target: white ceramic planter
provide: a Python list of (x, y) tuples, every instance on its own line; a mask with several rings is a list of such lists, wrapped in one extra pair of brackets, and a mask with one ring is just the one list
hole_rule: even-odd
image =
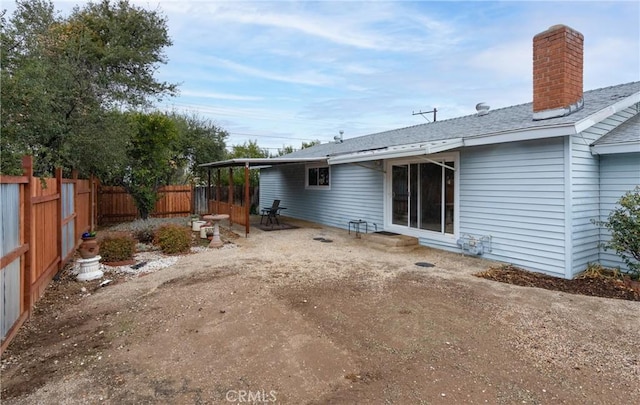
[(102, 270), (100, 270), (100, 262), (101, 256), (94, 256), (96, 257), (85, 259), (77, 259), (77, 262), (80, 266), (80, 271), (77, 277), (77, 281), (87, 281), (102, 278), (104, 274)]
[(200, 231), (201, 227), (205, 224), (206, 224), (206, 221), (193, 221), (192, 224), (192, 231)]
[(207, 233), (213, 233), (214, 229), (214, 227), (212, 226), (202, 226), (200, 229), (200, 236), (202, 239), (206, 239), (207, 237)]

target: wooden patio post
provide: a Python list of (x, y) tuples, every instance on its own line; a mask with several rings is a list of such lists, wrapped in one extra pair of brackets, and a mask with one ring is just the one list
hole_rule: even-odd
[(221, 170), (219, 167), (217, 170), (216, 196), (216, 210), (215, 214), (219, 214), (220, 212), (219, 204), (221, 197)]
[(250, 231), (250, 206), (249, 185), (250, 177), (249, 164), (247, 161), (245, 164), (245, 196), (244, 200), (245, 208), (245, 237), (247, 237)]
[(62, 246), (63, 242), (63, 226), (62, 203), (63, 196), (62, 177), (62, 168), (56, 168), (55, 170), (56, 184), (58, 195), (56, 202), (58, 216), (57, 227), (56, 231), (58, 236), (57, 245), (57, 254), (59, 258), (58, 265), (58, 271), (61, 270), (64, 264), (64, 259)]
[(212, 185), (211, 180), (211, 167), (208, 167), (207, 172), (207, 187), (205, 193), (205, 199), (207, 203), (207, 212), (208, 210), (209, 200), (211, 200), (211, 189)]
[(229, 196), (228, 200), (229, 206), (229, 222), (230, 228), (233, 224), (233, 219), (234, 221), (233, 214), (234, 192), (233, 167), (229, 167)]
[(31, 302), (32, 268), (34, 249), (32, 223), (33, 209), (32, 194), (35, 187), (35, 180), (33, 176), (33, 156), (24, 156), (22, 159), (23, 175), (27, 177), (27, 182), (24, 187), (22, 213), (23, 218), (22, 225), (22, 242), (28, 245), (28, 250), (24, 256), (23, 291), (23, 302), (24, 308), (27, 313), (27, 317), (30, 317), (32, 309)]

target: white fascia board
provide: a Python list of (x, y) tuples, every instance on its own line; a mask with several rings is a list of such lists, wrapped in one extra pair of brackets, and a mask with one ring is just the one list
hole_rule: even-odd
[(623, 143), (618, 143), (606, 144), (592, 145), (590, 148), (593, 155), (613, 154), (628, 153), (640, 153), (640, 142), (627, 142)]
[(217, 167), (238, 166), (242, 166), (248, 164), (251, 166), (255, 165), (264, 166), (270, 166), (278, 164), (297, 163), (303, 163), (316, 162), (321, 163), (326, 161), (326, 158), (237, 158), (233, 159), (202, 164), (198, 165), (201, 167)]
[(334, 156), (327, 159), (329, 165), (352, 163), (384, 159), (391, 159), (432, 154), (463, 146), (462, 138), (444, 140), (396, 146), (370, 151), (358, 152)]
[(567, 125), (539, 128), (535, 128), (484, 135), (474, 137), (464, 138), (464, 147), (485, 145), (501, 143), (522, 141), (527, 140), (558, 137), (577, 134), (573, 124), (567, 124)]
[(637, 103), (640, 103), (640, 92), (633, 94), (630, 96), (620, 100), (614, 104), (603, 109), (575, 123), (576, 132), (579, 133), (597, 124), (607, 118)]

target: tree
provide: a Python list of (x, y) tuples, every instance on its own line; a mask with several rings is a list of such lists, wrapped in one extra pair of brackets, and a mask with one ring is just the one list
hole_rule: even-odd
[(123, 118), (122, 111), (150, 105), (151, 101), (175, 93), (175, 85), (156, 80), (153, 76), (159, 65), (167, 62), (162, 50), (171, 44), (164, 17), (156, 11), (149, 11), (131, 5), (125, 0), (114, 3), (108, 0), (87, 4), (82, 8), (76, 7), (66, 19), (56, 13), (51, 2), (42, 0), (19, 0), (16, 9), (9, 21), (2, 20), (1, 67), (1, 103), (3, 170), (14, 168), (23, 154), (35, 155), (35, 174), (51, 174), (56, 166), (79, 169), (82, 174), (89, 174), (90, 169), (108, 173), (112, 171), (111, 165), (122, 166), (124, 154), (113, 153), (100, 160), (94, 151), (113, 151), (124, 148), (128, 141), (127, 120), (113, 121)]
[(168, 185), (167, 180), (178, 165), (174, 159), (178, 151), (178, 132), (174, 123), (168, 116), (160, 113), (145, 114), (137, 113), (131, 116), (132, 123), (135, 130), (132, 136), (131, 143), (127, 151), (128, 163), (124, 169), (121, 184), (133, 198), (141, 218), (146, 219), (153, 210), (159, 197), (158, 190), (161, 186)]
[(606, 221), (596, 222), (610, 231), (611, 235), (611, 239), (607, 242), (602, 244), (605, 250), (610, 249), (615, 250), (616, 254), (622, 258), (635, 278), (640, 278), (640, 186), (636, 186), (635, 190), (625, 193), (618, 202), (618, 206), (610, 213)]
[[(228, 153), (227, 159), (240, 158), (265, 158), (269, 157), (268, 150), (259, 147), (257, 141), (250, 141), (246, 142), (241, 145), (233, 145), (231, 152)], [(256, 170), (250, 170), (250, 186), (256, 186), (259, 184), (259, 172)], [(236, 171), (233, 181), (235, 185), (240, 185), (244, 184), (244, 172)], [(222, 180), (228, 181), (226, 177)]]
[(293, 146), (290, 145), (286, 146), (284, 144), (282, 148), (278, 148), (277, 152), (274, 156), (273, 154), (272, 157), (278, 157), (286, 155), (294, 152), (295, 151), (293, 147)]
[(195, 114), (180, 114), (173, 112), (169, 116), (173, 121), (178, 131), (178, 149), (179, 153), (175, 159), (178, 165), (182, 170), (182, 176), (174, 178), (174, 181), (181, 182), (197, 179), (205, 179), (207, 174), (207, 169), (199, 166), (200, 164), (223, 160), (226, 154), (225, 141), (228, 136), (227, 132), (214, 124), (212, 121), (201, 117)]
[[(286, 155), (294, 152), (295, 150), (292, 145), (284, 146), (281, 149), (279, 148), (276, 154), (271, 157), (277, 157)], [(320, 143), (319, 139), (314, 141), (306, 142), (302, 142), (301, 147), (301, 149), (309, 148), (318, 144), (320, 144)]]
[(319, 140), (315, 140), (315, 141), (306, 142), (302, 142), (301, 147), (301, 149), (309, 148), (314, 146), (320, 144), (320, 142)]

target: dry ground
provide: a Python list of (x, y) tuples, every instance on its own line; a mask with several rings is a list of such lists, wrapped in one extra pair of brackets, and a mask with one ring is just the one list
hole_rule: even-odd
[[(300, 228), (273, 232), (255, 231), (220, 250), (213, 250), (180, 258), (176, 264), (143, 277), (117, 277), (112, 285), (96, 289), (98, 282), (78, 283), (66, 276), (53, 284), (2, 359), (2, 402), (10, 404), (57, 403), (64, 404), (95, 403), (131, 404), (152, 403), (245, 403), (250, 398), (279, 404), (486, 403), (590, 403), (613, 404), (640, 403), (639, 302), (584, 296), (500, 283), (472, 276), (494, 264), (484, 260), (423, 248), (407, 253), (388, 253), (369, 247), (345, 231), (302, 223)], [(433, 262), (432, 268), (417, 267), (416, 262)]]

